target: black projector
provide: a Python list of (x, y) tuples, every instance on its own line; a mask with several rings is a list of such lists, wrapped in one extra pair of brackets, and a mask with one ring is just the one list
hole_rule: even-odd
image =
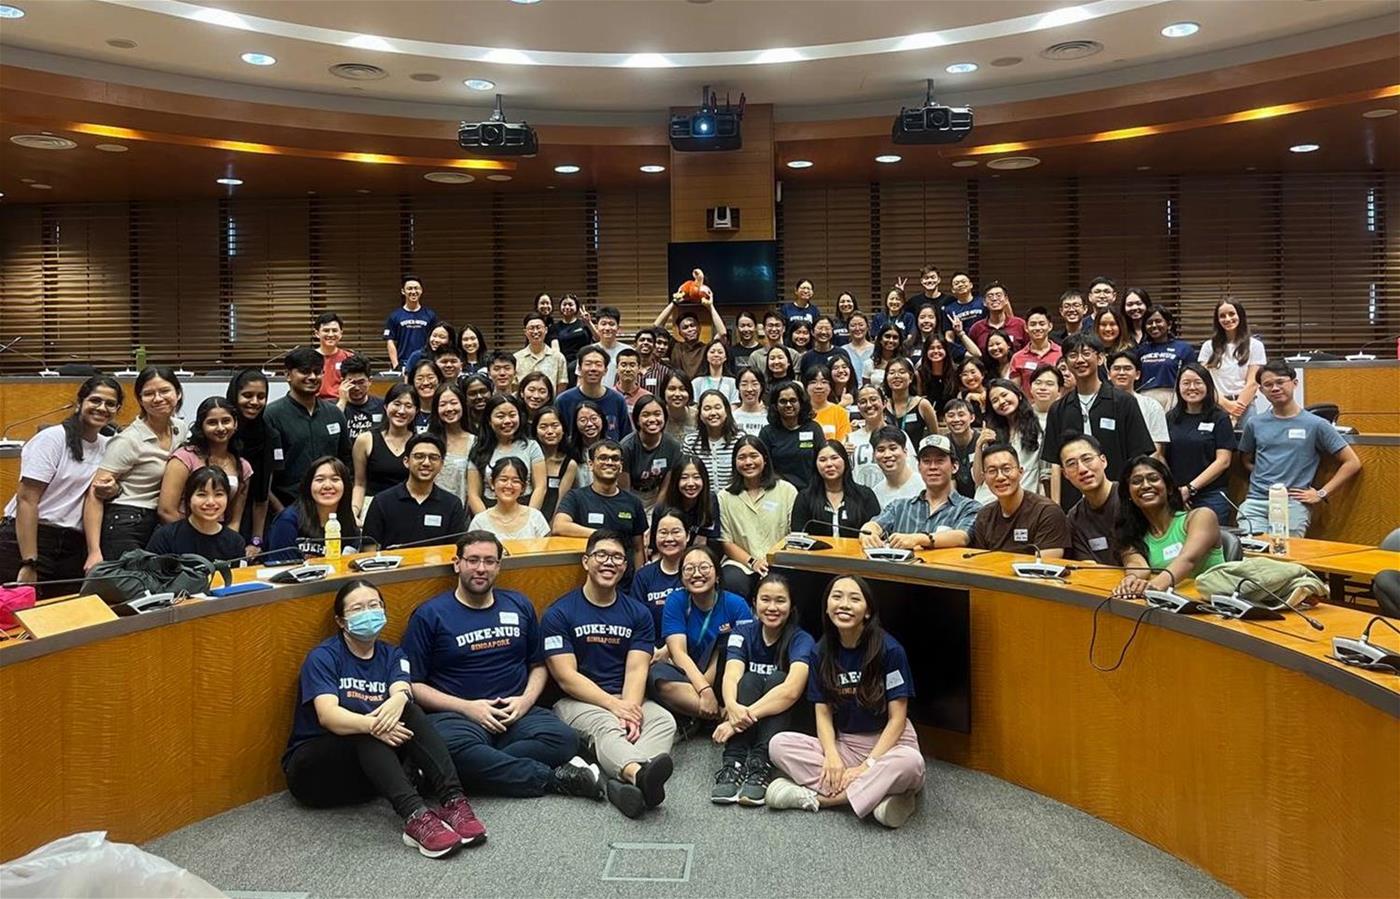
[(902, 107), (892, 126), (892, 141), (896, 144), (908, 144), (921, 145), (958, 143), (970, 134), (973, 126), (973, 111), (967, 107), (950, 107), (931, 104), (922, 107), (910, 108)]
[(672, 149), (681, 152), (708, 151), (734, 151), (742, 148), (741, 122), (746, 104), (745, 96), (741, 94), (738, 106), (731, 105), (728, 96), (724, 107), (718, 107), (717, 97), (706, 85), (702, 93), (702, 104), (696, 112), (672, 114), (669, 121), (669, 136)]
[(459, 147), (486, 156), (528, 156), (538, 153), (538, 141), (535, 131), (526, 122), (512, 123), (505, 121), (500, 95), (497, 95), (495, 108), (490, 119), (484, 122), (471, 123), (464, 121), (460, 124), (458, 135)]

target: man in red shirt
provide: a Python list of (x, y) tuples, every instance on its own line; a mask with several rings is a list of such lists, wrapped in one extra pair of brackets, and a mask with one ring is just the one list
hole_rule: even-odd
[(314, 334), (318, 344), (317, 349), (323, 359), (323, 374), (321, 384), (317, 394), (318, 398), (334, 401), (339, 400), (339, 389), (342, 378), (340, 370), (341, 363), (352, 355), (351, 351), (341, 348), (339, 344), (343, 334), (343, 322), (335, 312), (326, 312), (317, 317)]
[(1009, 293), (1001, 282), (995, 280), (985, 289), (984, 298), (986, 316), (970, 328), (968, 335), (985, 355), (987, 338), (994, 331), (1001, 331), (1009, 337), (1014, 349), (1019, 349), (1025, 345), (1028, 339), (1025, 320), (1016, 316), (1011, 313)]
[(1037, 371), (1042, 367), (1055, 366), (1063, 356), (1060, 347), (1050, 340), (1051, 321), (1048, 309), (1042, 306), (1031, 308), (1026, 317), (1026, 329), (1029, 339), (1027, 344), (1012, 355), (1012, 372), (1026, 394), (1030, 396), (1030, 385)]

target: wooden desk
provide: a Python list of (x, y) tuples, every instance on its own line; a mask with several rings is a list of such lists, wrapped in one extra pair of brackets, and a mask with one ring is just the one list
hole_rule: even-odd
[[(1372, 548), (1365, 544), (1353, 543), (1307, 538), (1289, 538), (1287, 554), (1275, 555), (1271, 553), (1259, 553), (1245, 552), (1246, 557), (1266, 557), (1308, 565), (1313, 560), (1361, 551)], [(1268, 539), (1262, 535), (1260, 539)]]
[[(332, 632), (332, 597), (347, 576), (339, 573), (331, 579), (176, 607), (21, 644), (0, 653), (0, 859), (11, 859), (59, 836), (83, 830), (108, 829), (113, 840), (138, 843), (285, 788), (280, 762), (294, 711), (298, 671), (308, 651)], [(526, 593), (539, 609), (582, 582), (580, 539), (553, 538), (511, 543), (497, 584)], [(413, 607), (456, 584), (450, 568), (451, 547), (403, 550), (413, 566), (363, 576), (385, 592), (388, 620), (383, 639), (398, 643)]]
[(1400, 570), (1400, 552), (1389, 551), (1371, 547), (1348, 552), (1315, 558), (1305, 563), (1309, 568), (1326, 574), (1333, 602), (1344, 602), (1348, 579), (1355, 580), (1370, 586), (1378, 572), (1386, 570)]
[[(1122, 574), (1109, 568), (1075, 570), (1064, 584), (1014, 579), (1004, 552), (964, 559), (962, 549), (919, 553), (922, 565), (867, 562), (853, 540), (832, 539), (834, 550), (818, 553), (776, 550), (769, 559), (776, 566), (967, 589), (970, 598), (972, 733), (920, 729), (926, 753), (995, 775), (1091, 813), (1203, 869), (1245, 895), (1314, 896), (1393, 896), (1400, 892), (1400, 806), (1400, 678), (1351, 669), (1329, 659), (1331, 635), (1359, 635), (1370, 615), (1333, 605), (1314, 610), (1326, 631), (1317, 634), (1298, 618), (1256, 623), (1147, 611), (1142, 603), (1112, 600), (1098, 613), (1097, 663), (1111, 666), (1139, 616), (1146, 614), (1119, 670), (1099, 672), (1087, 660), (1091, 618)], [(1400, 640), (1388, 632), (1381, 639), (1394, 648)]]

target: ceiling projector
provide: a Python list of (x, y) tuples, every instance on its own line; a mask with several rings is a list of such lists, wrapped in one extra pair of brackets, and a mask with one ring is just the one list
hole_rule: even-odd
[(528, 156), (538, 153), (538, 141), (535, 131), (526, 122), (512, 123), (506, 121), (503, 113), (501, 96), (497, 94), (493, 113), (489, 121), (473, 123), (462, 121), (457, 135), (460, 148), (486, 156)]
[(973, 127), (973, 113), (970, 107), (949, 107), (933, 103), (933, 81), (929, 78), (924, 106), (914, 108), (902, 107), (892, 126), (892, 141), (896, 144), (946, 144), (960, 142), (970, 134)]
[(737, 107), (731, 104), (728, 97), (723, 108), (718, 106), (716, 94), (712, 93), (708, 85), (702, 90), (702, 103), (697, 112), (673, 114), (670, 119), (669, 135), (672, 148), (680, 152), (697, 151), (724, 151), (737, 150), (742, 147), (741, 123), (747, 98), (742, 93)]

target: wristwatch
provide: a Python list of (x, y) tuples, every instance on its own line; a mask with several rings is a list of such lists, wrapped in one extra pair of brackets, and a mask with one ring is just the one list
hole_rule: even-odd
[(1326, 501), (1329, 495), (1327, 490), (1324, 488), (1318, 488), (1316, 492), (1319, 499)]
[(928, 541), (928, 548), (930, 549), (935, 548), (936, 544), (935, 536), (933, 532), (925, 532), (924, 535)]
[(263, 537), (255, 536), (250, 539), (249, 543), (253, 546), (259, 548), (263, 546)]
[(33, 568), (37, 568), (39, 560), (35, 558), (20, 559), (20, 568), (28, 567)]

